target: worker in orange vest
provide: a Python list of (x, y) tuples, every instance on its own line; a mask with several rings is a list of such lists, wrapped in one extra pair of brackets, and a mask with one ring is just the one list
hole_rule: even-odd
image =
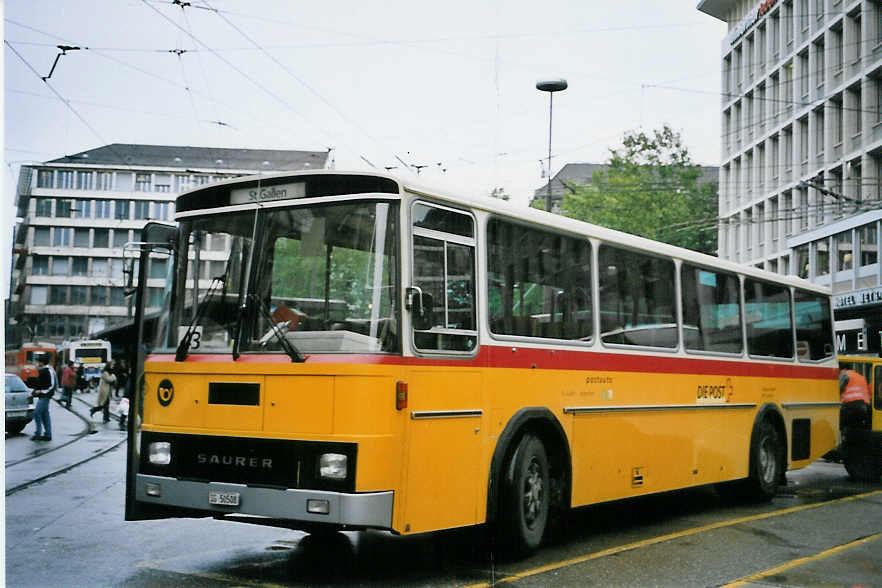
[(870, 418), (870, 393), (867, 381), (861, 374), (853, 370), (842, 368), (840, 372), (839, 382), (840, 386), (840, 429), (847, 427), (869, 428)]

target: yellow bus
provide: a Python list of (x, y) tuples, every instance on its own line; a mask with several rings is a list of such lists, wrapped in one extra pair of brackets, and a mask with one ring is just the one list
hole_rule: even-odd
[(841, 454), (845, 468), (851, 477), (858, 481), (878, 482), (882, 476), (882, 357), (864, 356), (839, 356), (839, 365), (841, 369), (853, 370), (863, 375), (868, 384), (871, 398), (870, 411), (870, 421), (866, 429), (854, 428), (842, 432), (842, 449)]
[(138, 309), (143, 340), (149, 347), (130, 423), (126, 518), (204, 516), (308, 530), (377, 528), (403, 535), (489, 523), (513, 553), (524, 554), (540, 546), (551, 517), (572, 507), (701, 485), (733, 482), (740, 491), (769, 499), (789, 468), (805, 467), (838, 443), (838, 391), (830, 292), (805, 282), (569, 219), (496, 201), (448, 196), (382, 174), (325, 171), (242, 178), (197, 188), (177, 198), (176, 227), (145, 228), (139, 285), (166, 274), (164, 296), (148, 296), (162, 311), (145, 315), (143, 294)]

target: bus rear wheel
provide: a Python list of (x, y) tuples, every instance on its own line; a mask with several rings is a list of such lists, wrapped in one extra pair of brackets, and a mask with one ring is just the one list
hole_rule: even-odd
[(874, 438), (873, 432), (864, 429), (850, 428), (844, 433), (845, 441), (843, 445), (843, 462), (846, 470), (851, 478), (856, 481), (873, 483), (882, 478), (882, 436)]
[(850, 477), (855, 481), (872, 483), (878, 481), (882, 475), (882, 465), (875, 462), (872, 455), (868, 454), (863, 454), (856, 456), (850, 456), (845, 459), (844, 466)]
[(770, 420), (764, 418), (755, 428), (751, 439), (750, 470), (749, 478), (745, 482), (746, 493), (749, 498), (766, 501), (770, 500), (776, 495), (778, 483), (782, 478), (784, 470), (784, 452), (778, 430)]
[(506, 472), (502, 489), (500, 516), (498, 528), (499, 538), (506, 549), (512, 556), (522, 557), (536, 550), (541, 543), (545, 533), (549, 517), (550, 503), (550, 478), (548, 457), (544, 445), (540, 439), (528, 432), (521, 440), (506, 466)]

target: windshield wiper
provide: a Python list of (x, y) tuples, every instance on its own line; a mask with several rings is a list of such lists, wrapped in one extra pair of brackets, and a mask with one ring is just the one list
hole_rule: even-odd
[(210, 300), (211, 300), (218, 290), (219, 285), (225, 284), (226, 280), (226, 273), (222, 274), (224, 275), (213, 278), (208, 291), (198, 306), (197, 310), (176, 350), (175, 360), (178, 362), (182, 361), (187, 357), (190, 346), (197, 327), (200, 323)]
[(287, 353), (293, 362), (300, 363), (305, 362), (306, 357), (294, 347), (284, 334), (288, 331), (287, 322), (281, 323), (277, 323), (271, 314), (265, 302), (254, 294), (249, 294), (246, 299), (253, 301), (262, 314), (269, 322), (270, 326), (270, 330), (259, 339), (258, 344), (264, 347), (274, 335), (277, 338), (285, 352)]

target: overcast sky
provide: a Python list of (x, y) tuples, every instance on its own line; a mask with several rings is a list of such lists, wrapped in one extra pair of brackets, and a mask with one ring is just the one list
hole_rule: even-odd
[[(400, 163), (427, 165), (418, 179), (428, 185), (480, 197), (499, 186), (513, 197), (513, 205), (523, 205), (543, 182), (540, 161), (548, 156), (548, 95), (534, 88), (538, 79), (564, 77), (570, 88), (554, 96), (553, 172), (568, 162), (603, 162), (626, 130), (658, 128), (666, 122), (679, 131), (697, 164), (719, 164), (720, 46), (726, 24), (696, 11), (694, 0), (543, 1), (499, 0), (297, 2), (289, 0), (190, 0), (187, 8), (169, 0), (4, 0), (4, 56), (4, 188), (9, 212), (20, 163), (44, 161), (114, 142), (252, 148), (324, 150), (332, 146), (337, 169), (399, 168), (391, 172), (414, 175)], [(45, 84), (60, 44), (83, 47), (62, 57)]]

